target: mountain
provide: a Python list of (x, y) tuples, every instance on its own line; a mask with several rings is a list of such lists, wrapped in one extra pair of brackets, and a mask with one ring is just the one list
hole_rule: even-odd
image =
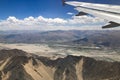
[(82, 46), (100, 46), (116, 48), (120, 48), (120, 36), (119, 38), (120, 31), (118, 30), (70, 30), (66, 31), (60, 30), (56, 30), (58, 31), (47, 31), (43, 32), (37, 31), (6, 31), (1, 32), (0, 37), (0, 42), (3, 43), (62, 43), (67, 44), (65, 43), (70, 44), (78, 44)]
[(44, 57), (35, 55), (28, 53), (25, 52), (21, 50), (14, 49), (12, 50), (0, 50), (0, 80), (119, 80), (120, 78), (120, 62), (112, 62), (102, 61), (96, 60), (92, 58), (81, 56), (74, 56), (70, 55), (63, 58), (58, 58), (54, 60), (47, 57)]

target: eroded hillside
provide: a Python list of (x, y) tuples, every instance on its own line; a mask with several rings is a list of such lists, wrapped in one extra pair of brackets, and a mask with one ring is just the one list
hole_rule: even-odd
[(1, 50), (0, 53), (0, 80), (119, 80), (120, 78), (120, 62), (116, 62), (98, 61), (96, 60), (88, 57), (80, 56), (70, 56), (72, 55), (67, 56), (64, 58), (59, 58), (55, 60), (50, 59), (46, 57), (39, 56), (28, 53), (25, 52), (20, 50), (14, 49), (12, 50)]

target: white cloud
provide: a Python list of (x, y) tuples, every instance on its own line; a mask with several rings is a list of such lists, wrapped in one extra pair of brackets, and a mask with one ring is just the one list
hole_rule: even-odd
[(7, 22), (8, 21), (12, 23), (14, 23), (18, 22), (18, 19), (15, 18), (17, 17), (11, 16), (7, 18)]
[(26, 21), (34, 21), (34, 17), (30, 16), (30, 17), (23, 19)]
[[(46, 18), (42, 16), (34, 17), (31, 16), (23, 19), (17, 19), (17, 18), (13, 16), (9, 16), (6, 20), (1, 20), (0, 23), (0, 30), (68, 30), (73, 29), (80, 30), (78, 29), (86, 30), (90, 30), (101, 29), (102, 24), (103, 26), (104, 20), (97, 18), (98, 17), (94, 18), (89, 16), (80, 16), (78, 17), (74, 16), (70, 19), (54, 18)], [(120, 28), (118, 28), (116, 29), (120, 29)]]
[(69, 15), (73, 15), (75, 13), (68, 12), (67, 14)]

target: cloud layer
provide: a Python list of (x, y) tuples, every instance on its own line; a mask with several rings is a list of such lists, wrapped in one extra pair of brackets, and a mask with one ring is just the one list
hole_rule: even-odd
[(41, 31), (50, 30), (69, 30), (73, 29), (80, 30), (97, 30), (101, 29), (101, 26), (104, 25), (105, 21), (96, 17), (96, 18), (89, 16), (82, 16), (78, 17), (74, 16), (70, 19), (54, 18), (46, 18), (42, 16), (34, 17), (31, 16), (23, 19), (19, 19), (13, 16), (9, 16), (6, 20), (1, 20), (0, 23), (0, 30), (43, 30)]

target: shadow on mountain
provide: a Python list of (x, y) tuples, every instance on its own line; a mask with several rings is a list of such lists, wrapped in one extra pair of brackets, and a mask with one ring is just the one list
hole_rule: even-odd
[(1, 50), (0, 53), (0, 80), (119, 80), (120, 78), (120, 62), (112, 62), (102, 61), (98, 61), (92, 58), (81, 56), (74, 56), (70, 55), (63, 58), (59, 58), (55, 60), (53, 60), (47, 57), (39, 56), (28, 53), (25, 52), (21, 50), (14, 49), (12, 50)]

